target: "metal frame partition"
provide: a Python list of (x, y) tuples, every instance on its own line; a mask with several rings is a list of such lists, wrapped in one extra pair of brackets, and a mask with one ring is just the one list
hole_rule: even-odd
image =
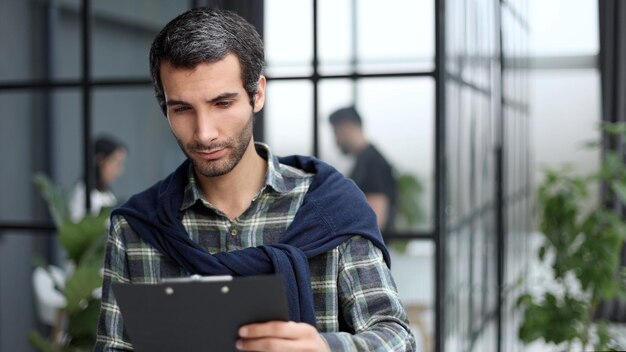
[[(81, 79), (48, 79), (0, 82), (0, 92), (19, 91), (43, 91), (49, 94), (51, 91), (72, 88), (79, 88), (82, 96), (82, 139), (83, 181), (86, 186), (85, 199), (86, 208), (91, 209), (90, 191), (94, 186), (94, 175), (91, 167), (92, 153), (92, 99), (93, 89), (99, 87), (117, 87), (150, 86), (152, 82), (148, 79), (93, 79), (91, 74), (92, 70), (92, 57), (91, 53), (92, 41), (92, 0), (81, 0), (80, 16), (81, 30)], [(445, 103), (443, 96), (444, 88), (442, 82), (443, 70), (436, 69), (432, 71), (396, 73), (379, 73), (361, 74), (356, 72), (340, 75), (322, 75), (318, 73), (318, 39), (317, 0), (313, 0), (313, 72), (310, 76), (267, 77), (268, 81), (275, 80), (311, 80), (313, 84), (313, 117), (313, 155), (319, 155), (318, 106), (318, 85), (321, 79), (348, 79), (355, 80), (368, 78), (417, 77), (433, 77), (436, 83), (436, 104), (437, 126), (435, 132), (437, 136), (436, 154), (437, 166), (436, 174), (438, 180), (443, 174), (442, 162), (443, 157), (441, 140), (446, 136), (443, 130), (443, 110)], [(435, 327), (436, 351), (442, 351), (441, 338), (442, 334), (440, 317), (443, 317), (443, 305), (441, 300), (445, 271), (443, 267), (441, 243), (442, 236), (437, 235), (443, 230), (441, 225), (436, 225), (433, 232), (397, 233), (384, 234), (388, 241), (414, 239), (434, 241), (436, 247), (435, 264), (437, 276), (435, 293), (436, 321)], [(39, 221), (0, 221), (0, 238), (7, 232), (18, 232), (24, 235), (41, 235), (53, 238), (56, 227), (52, 222)], [(443, 27), (444, 21), (443, 0), (436, 0), (436, 56), (437, 68), (443, 60)], [(215, 5), (236, 10), (241, 6), (248, 4), (244, 1), (229, 2), (192, 0), (191, 7)], [(443, 203), (439, 200), (444, 191), (442, 182), (437, 182), (435, 202), (436, 203), (435, 218), (440, 220)], [(45, 45), (48, 51), (53, 49), (47, 40)], [(54, 23), (49, 21), (47, 25), (51, 27)], [(53, 28), (47, 28), (46, 32), (51, 32)]]
[[(425, 71), (386, 73), (358, 73), (355, 68), (349, 74), (325, 75), (320, 73), (318, 51), (318, 0), (313, 0), (313, 45), (312, 74), (303, 76), (269, 76), (268, 81), (307, 80), (313, 84), (313, 141), (312, 150), (314, 155), (319, 156), (319, 84), (321, 80), (348, 79), (354, 82), (370, 78), (431, 77), (435, 84), (435, 124), (434, 159), (435, 187), (433, 200), (434, 216), (432, 231), (402, 233), (385, 233), (385, 239), (389, 241), (420, 240), (432, 241), (435, 249), (434, 262), (434, 330), (435, 352), (445, 351), (446, 329), (446, 286), (448, 271), (446, 265), (448, 233), (454, 229), (447, 229), (448, 193), (447, 135), (446, 94), (448, 81), (455, 81), (461, 85), (468, 85), (475, 89), (480, 88), (449, 73), (446, 67), (447, 28), (446, 9), (446, 0), (434, 0), (435, 36), (435, 63), (433, 71)], [(47, 78), (29, 81), (0, 82), (0, 93), (10, 91), (45, 91), (48, 95), (51, 91), (77, 87), (82, 95), (82, 127), (83, 137), (81, 143), (84, 181), (88, 191), (94, 187), (94, 175), (91, 166), (92, 99), (93, 89), (99, 87), (126, 87), (137, 86), (146, 87), (151, 85), (150, 79), (92, 79), (92, 0), (82, 0), (80, 12), (81, 26), (81, 78), (74, 80), (55, 80)], [(503, 187), (505, 155), (500, 144), (496, 168), (498, 181), (493, 207), (497, 208), (496, 223), (497, 232), (496, 241), (498, 296), (497, 309), (494, 316), (497, 320), (498, 332), (496, 338), (499, 351), (502, 344), (502, 297), (505, 247), (504, 240), (505, 229), (506, 203)], [(0, 221), (0, 238), (8, 232), (19, 232), (25, 235), (41, 234), (53, 239), (55, 226), (51, 222), (39, 221), (22, 222), (12, 221)], [(195, 0), (190, 2), (190, 6), (216, 6), (228, 8), (236, 11), (253, 3), (244, 0), (228, 1)], [(263, 23), (262, 15), (249, 11), (246, 17), (255, 16), (257, 27)], [(500, 13), (502, 4), (499, 0), (493, 0), (496, 13)], [(91, 201), (87, 190), (85, 200), (86, 208), (90, 209)], [(496, 59), (502, 68), (503, 52)], [(254, 2), (257, 10), (263, 7), (263, 2)], [(255, 131), (262, 140), (262, 118), (261, 129)], [(506, 104), (505, 96), (501, 94), (501, 104)], [(503, 131), (498, 131), (501, 142), (503, 137)], [(47, 21), (47, 26), (52, 26), (55, 21)], [(46, 51), (53, 50), (48, 43)], [(483, 333), (480, 328), (475, 334)], [(486, 94), (500, 94), (495, 91)], [(353, 10), (357, 0), (353, 0)], [(473, 350), (470, 342), (468, 350)]]
[[(376, 78), (429, 77), (435, 81), (435, 154), (435, 194), (433, 198), (434, 214), (433, 229), (429, 231), (415, 231), (406, 233), (390, 232), (383, 233), (385, 240), (389, 242), (395, 241), (418, 240), (433, 241), (435, 248), (434, 266), (435, 270), (434, 289), (434, 301), (435, 319), (434, 330), (435, 352), (444, 352), (443, 327), (443, 320), (445, 307), (444, 300), (445, 265), (444, 260), (444, 238), (445, 220), (443, 215), (445, 211), (445, 182), (440, 181), (445, 178), (445, 83), (446, 73), (444, 68), (445, 56), (445, 13), (444, 0), (434, 0), (435, 6), (435, 68), (431, 71), (397, 72), (389, 73), (360, 73), (356, 71), (356, 57), (353, 57), (352, 65), (353, 71), (348, 74), (319, 74), (318, 30), (319, 25), (318, 14), (318, 0), (313, 0), (313, 66), (312, 74), (304, 76), (267, 76), (268, 81), (303, 80), (310, 80), (313, 84), (313, 155), (319, 156), (319, 84), (321, 80), (344, 79), (349, 79), (354, 82), (361, 79)], [(352, 7), (353, 13), (358, 0), (352, 0)], [(353, 38), (353, 44), (357, 41)]]

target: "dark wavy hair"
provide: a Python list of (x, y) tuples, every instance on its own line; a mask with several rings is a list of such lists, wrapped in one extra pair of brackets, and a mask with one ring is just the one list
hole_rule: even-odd
[(211, 63), (224, 59), (229, 53), (236, 55), (241, 66), (241, 73), (243, 84), (253, 106), (258, 86), (258, 81), (264, 67), (264, 50), (262, 41), (258, 33), (252, 25), (238, 15), (230, 11), (206, 8), (195, 8), (184, 13), (175, 18), (166, 25), (155, 38), (150, 49), (150, 69), (156, 97), (162, 112), (166, 115), (166, 105), (160, 73), (161, 63), (166, 62), (175, 67), (191, 69), (202, 63)]
[(354, 106), (347, 106), (349, 107), (342, 108), (335, 111), (329, 116), (329, 121), (333, 126), (343, 122), (350, 122), (355, 124), (358, 126), (362, 126), (362, 120), (360, 115)]

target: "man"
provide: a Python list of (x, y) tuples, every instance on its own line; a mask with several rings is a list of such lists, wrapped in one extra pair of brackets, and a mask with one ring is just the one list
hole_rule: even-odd
[(147, 190), (134, 196), (113, 214), (105, 261), (102, 304), (95, 351), (132, 350), (111, 287), (111, 282), (158, 283), (161, 279), (191, 275), (252, 275), (278, 273), (282, 275), (288, 291), (290, 321), (257, 323), (241, 327), (236, 347), (245, 351), (409, 351), (416, 347), (410, 332), (405, 311), (399, 299), (387, 265), (388, 254), (377, 231), (374, 215), (354, 184), (317, 159), (302, 157), (276, 158), (266, 145), (254, 143), (252, 135), (253, 114), (263, 109), (266, 81), (262, 73), (264, 53), (260, 37), (251, 25), (234, 13), (208, 9), (194, 9), (179, 16), (166, 25), (153, 42), (150, 53), (150, 67), (157, 99), (187, 160), (168, 177)]
[(329, 118), (335, 134), (337, 144), (343, 153), (352, 155), (356, 159), (355, 164), (349, 176), (365, 194), (368, 202), (375, 211), (380, 228), (384, 231), (393, 229), (395, 214), (397, 194), (397, 187), (392, 167), (383, 156), (367, 139), (362, 128), (362, 120), (355, 107), (346, 107), (333, 112)]

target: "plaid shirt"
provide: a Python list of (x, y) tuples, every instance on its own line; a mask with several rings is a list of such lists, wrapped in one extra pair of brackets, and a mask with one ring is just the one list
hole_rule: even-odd
[[(415, 342), (408, 326), (407, 315), (399, 299), (394, 283), (380, 251), (370, 241), (355, 236), (329, 252), (309, 259), (313, 295), (318, 329), (333, 351), (411, 351), (415, 349)], [(313, 175), (279, 163), (264, 144), (257, 144), (257, 153), (269, 161), (265, 185), (254, 198), (249, 208), (236, 219), (232, 220), (205, 199), (196, 181), (192, 166), (189, 172), (189, 182), (186, 188), (181, 208), (184, 212), (183, 224), (191, 238), (211, 253), (229, 251), (276, 242), (294, 218), (312, 181)], [(123, 217), (117, 216), (112, 219), (111, 229), (106, 250), (101, 311), (99, 320), (97, 341), (94, 351), (128, 351), (133, 349), (125, 332), (122, 318), (111, 289), (111, 282), (157, 283), (163, 278), (189, 276), (190, 274), (141, 239), (132, 229)]]

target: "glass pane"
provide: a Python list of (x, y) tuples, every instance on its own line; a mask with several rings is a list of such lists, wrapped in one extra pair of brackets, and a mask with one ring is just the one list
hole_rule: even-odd
[[(319, 134), (320, 156), (344, 174), (348, 175), (354, 163), (350, 157), (340, 152), (336, 144), (333, 131), (328, 119), (331, 113), (338, 109), (354, 104), (355, 86), (355, 82), (345, 79), (339, 79), (335, 80), (322, 80), (319, 84), (319, 111), (320, 115), (319, 120)], [(365, 114), (361, 111), (361, 118)]]
[(477, 51), (480, 58), (489, 58), (490, 55), (494, 56), (498, 54), (496, 50), (496, 42), (492, 36), (495, 25), (495, 7), (492, 2), (486, 1), (473, 2), (476, 7), (475, 13), (479, 15), (479, 19), (477, 19), (475, 24), (477, 33), (476, 39)]
[(149, 71), (148, 52), (153, 39), (166, 23), (187, 9), (188, 1), (170, 1), (166, 0), (150, 1), (136, 1), (110, 0), (94, 2), (93, 11), (94, 20), (93, 25), (93, 77), (145, 78), (149, 78)]
[(5, 166), (5, 172), (0, 173), (0, 220), (28, 220), (33, 218), (33, 202), (36, 192), (32, 177), (37, 165), (33, 165), (36, 153), (41, 151), (42, 146), (37, 146), (34, 142), (34, 129), (33, 122), (40, 106), (41, 96), (36, 94), (19, 92), (21, 93), (8, 93), (0, 94), (0, 163)]
[[(520, 19), (517, 14), (507, 7), (503, 7), (502, 12), (502, 32), (503, 38), (502, 45), (505, 57), (510, 57), (519, 58), (524, 54), (522, 45), (523, 43), (522, 39), (527, 37), (528, 32), (525, 22), (520, 21)], [(546, 55), (543, 53), (539, 55)], [(535, 29), (533, 28), (532, 34)]]
[(471, 299), (470, 301), (473, 329), (478, 328), (478, 323), (485, 317), (484, 308), (482, 305), (485, 294), (486, 279), (483, 271), (487, 256), (484, 255), (486, 240), (485, 234), (482, 228), (484, 217), (476, 217), (473, 222), (471, 237), (469, 245), (471, 260), (467, 263), (470, 269), (471, 291)]
[(465, 176), (471, 173), (471, 145), (472, 131), (471, 127), (472, 123), (472, 109), (474, 104), (472, 98), (479, 96), (468, 88), (464, 87), (461, 91), (461, 96), (460, 107), (461, 111), (459, 120), (459, 124), (456, 137), (450, 136), (452, 143), (456, 143), (456, 148), (457, 176), (458, 203), (452, 206), (452, 211), (458, 213), (461, 220), (470, 214), (473, 209), (470, 203), (470, 196), (471, 184), (469, 178)]
[[(484, 273), (484, 284), (482, 289), (483, 293), (483, 302), (484, 310), (491, 313), (496, 310), (497, 304), (498, 291), (497, 282), (497, 257), (492, 253), (496, 253), (496, 237), (502, 234), (497, 233), (495, 228), (496, 214), (495, 208), (491, 208), (484, 216), (484, 223), (488, 225), (488, 229), (486, 233), (485, 241), (483, 244), (485, 252), (489, 254), (485, 259), (486, 263), (485, 264), (486, 269)], [(523, 255), (528, 256), (531, 254), (526, 253)]]
[[(496, 327), (495, 318), (485, 325), (484, 325), (482, 330), (478, 336), (476, 336), (476, 340), (473, 344), (473, 348), (472, 351), (497, 351), (497, 344)], [(510, 349), (505, 351), (511, 351)]]
[(496, 128), (492, 114), (489, 97), (481, 94), (475, 97), (476, 112), (476, 116), (474, 128), (475, 135), (473, 139), (473, 154), (474, 164), (473, 166), (475, 175), (472, 186), (474, 194), (474, 200), (476, 208), (491, 203), (494, 197), (495, 179), (495, 156), (493, 152), (496, 142), (495, 138)]
[(56, 2), (57, 6), (53, 10), (57, 25), (53, 28), (51, 48), (52, 65), (53, 70), (52, 74), (54, 78), (63, 79), (78, 79), (82, 75), (81, 52), (82, 48), (81, 39), (81, 25), (79, 3), (71, 4), (67, 1), (63, 2)]
[(447, 101), (446, 110), (446, 147), (448, 151), (447, 162), (448, 166), (447, 179), (446, 183), (447, 189), (448, 204), (446, 214), (446, 222), (449, 224), (456, 224), (460, 218), (460, 213), (453, 208), (459, 203), (462, 189), (460, 189), (458, 179), (460, 175), (458, 171), (458, 163), (459, 157), (457, 149), (458, 145), (459, 125), (459, 121), (462, 117), (461, 115), (464, 110), (460, 105), (461, 93), (461, 87), (455, 82), (448, 80), (446, 83), (446, 97)]
[(269, 81), (266, 92), (267, 97), (264, 112), (264, 119), (265, 139), (275, 155), (290, 155), (295, 154), (308, 155), (312, 154), (313, 136), (312, 130), (313, 126), (312, 112), (313, 108), (312, 101), (313, 87), (310, 81), (304, 80), (300, 81)]
[(434, 346), (433, 338), (434, 326), (434, 244), (430, 241), (394, 241), (389, 244), (391, 255), (392, 273), (397, 286), (399, 295), (407, 310), (412, 329), (417, 341), (418, 350), (431, 351)]
[[(0, 80), (5, 80), (26, 79), (35, 77), (35, 68), (32, 64), (35, 48), (32, 44), (33, 38), (37, 38), (39, 33), (35, 25), (35, 19), (32, 14), (34, 3), (23, 1), (13, 1), (2, 4), (2, 11), (0, 11), (0, 48), (3, 48), (3, 55), (0, 55)], [(10, 50), (10, 55), (6, 55), (9, 48)]]
[(83, 178), (83, 137), (82, 94), (76, 90), (68, 91), (62, 90), (54, 94), (53, 124), (52, 128), (54, 177), (64, 188), (69, 193), (74, 185)]
[(471, 304), (469, 299), (471, 290), (469, 265), (470, 261), (470, 228), (466, 225), (459, 229), (453, 240), (458, 241), (456, 256), (450, 264), (457, 270), (457, 283), (450, 289), (456, 300), (458, 305), (458, 317), (459, 321), (457, 327), (457, 331), (463, 344), (467, 344), (467, 336), (469, 335), (470, 323), (470, 310)]
[(310, 75), (312, 71), (313, 48), (312, 41), (313, 29), (312, 16), (313, 5), (311, 0), (294, 1), (290, 0), (265, 0), (264, 39), (266, 58), (266, 73), (270, 76), (277, 76)]
[[(67, 135), (65, 131), (80, 131), (81, 125), (78, 121), (79, 97), (78, 92), (70, 90), (47, 94), (42, 92), (33, 92), (0, 93), (0, 163), (10, 166), (10, 172), (0, 173), (0, 220), (28, 221), (37, 219), (45, 221), (48, 217), (47, 207), (33, 181), (33, 177), (36, 172), (44, 172), (56, 183), (67, 191), (79, 177), (82, 158), (79, 134)], [(71, 179), (62, 178), (65, 173), (72, 174)], [(64, 159), (67, 155), (72, 161), (67, 164)]]
[(357, 2), (354, 0), (318, 0), (318, 18), (319, 54), (320, 72), (324, 74), (344, 74), (354, 70), (352, 62), (356, 53), (355, 51), (356, 47), (354, 30), (354, 15), (353, 6)]
[(333, 129), (328, 120), (329, 115), (337, 109), (354, 103), (353, 94), (356, 93), (357, 102), (356, 107), (363, 121), (363, 131), (366, 138), (383, 156), (396, 172), (396, 182), (401, 198), (397, 205), (396, 230), (407, 231), (430, 228), (432, 220), (434, 135), (434, 86), (432, 80), (421, 78), (369, 79), (358, 80), (355, 92), (350, 80), (337, 80), (322, 81), (320, 85), (320, 151), (321, 157), (349, 176), (352, 171), (353, 158), (342, 154), (335, 141)]
[(450, 1), (446, 3), (446, 15), (449, 21), (446, 21), (445, 28), (446, 62), (446, 68), (449, 72), (459, 75), (461, 68), (461, 57), (464, 56), (466, 43), (464, 37), (466, 32), (464, 29), (465, 21), (464, 10), (460, 1)]
[(433, 68), (434, 62), (434, 1), (394, 0), (386, 1), (383, 7), (379, 1), (371, 0), (357, 1), (357, 40), (358, 70), (362, 72), (389, 71), (408, 71), (429, 70)]
[(21, 1), (3, 2), (0, 14), (0, 47), (5, 53), (10, 49), (10, 55), (0, 55), (0, 85), (3, 80), (21, 80), (51, 78), (70, 78), (75, 79), (80, 75), (79, 54), (79, 40), (80, 32), (77, 17), (77, 6), (71, 6), (63, 5), (57, 2)]
[[(559, 56), (566, 55), (596, 55), (599, 49), (598, 18), (598, 1), (592, 0), (555, 0), (551, 1), (531, 0), (529, 4), (529, 25), (531, 29), (529, 41), (530, 45), (530, 54), (538, 56), (555, 55)], [(506, 10), (503, 14), (503, 21), (506, 14)]]
[(131, 88), (99, 89), (94, 94), (93, 114), (94, 118), (93, 127), (93, 136), (108, 135), (122, 142), (127, 147), (128, 152), (123, 175), (113, 185), (113, 191), (119, 200), (123, 200), (146, 188), (175, 170), (185, 158), (170, 130), (167, 120), (161, 112), (154, 97), (152, 88)]
[[(530, 105), (532, 106), (530, 122), (531, 150), (534, 159), (535, 169), (535, 182), (541, 182), (544, 178), (543, 167), (548, 165), (557, 166), (568, 164), (577, 172), (581, 174), (588, 174), (597, 170), (599, 163), (599, 152), (581, 148), (583, 142), (593, 140), (599, 140), (600, 136), (597, 126), (601, 113), (600, 78), (596, 69), (582, 70), (534, 71), (530, 76)], [(559, 99), (554, 99), (554, 92), (559, 92)]]
[(0, 234), (0, 298), (2, 312), (0, 318), (0, 351), (34, 351), (26, 336), (37, 327), (42, 325), (36, 320), (37, 312), (37, 306), (33, 303), (35, 299), (33, 292), (33, 258), (36, 254), (37, 245), (46, 240), (40, 235), (31, 236), (29, 232), (5, 232)]

